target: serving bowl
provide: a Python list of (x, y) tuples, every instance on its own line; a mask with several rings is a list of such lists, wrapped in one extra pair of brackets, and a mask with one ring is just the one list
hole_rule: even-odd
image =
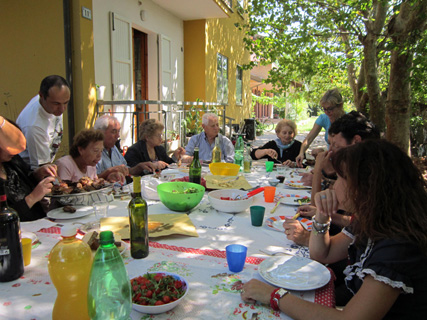
[(278, 185), (280, 181), (280, 180), (276, 178), (274, 179), (269, 179), (268, 182), (271, 186), (275, 186), (274, 187)]
[(232, 163), (212, 163), (208, 166), (210, 170), (213, 175), (234, 176), (238, 175), (240, 169), (240, 165)]
[[(163, 271), (159, 272), (147, 272), (150, 274), (154, 274), (169, 275), (173, 277), (177, 281), (181, 281), (182, 287), (185, 291), (184, 295), (178, 299), (174, 301), (161, 305), (147, 306), (149, 305), (141, 305), (136, 303), (132, 303), (132, 308), (137, 311), (142, 313), (151, 314), (158, 314), (166, 312), (174, 308), (183, 301), (187, 294), (189, 290), (189, 285), (185, 278), (177, 274)], [(131, 279), (131, 283), (136, 277)], [(132, 297), (133, 295), (133, 288), (132, 290)]]
[[(189, 182), (168, 182), (157, 185), (157, 190), (160, 200), (165, 206), (171, 210), (181, 212), (188, 211), (192, 209), (198, 205), (202, 199), (205, 191), (204, 187), (198, 184)], [(185, 193), (191, 188), (197, 192), (191, 193)]]
[(68, 205), (72, 206), (81, 205), (93, 205), (93, 203), (98, 201), (105, 202), (110, 202), (114, 200), (114, 195), (112, 194), (113, 186), (107, 186), (107, 187), (97, 190), (79, 193), (70, 194), (54, 195), (46, 195), (50, 197), (52, 202), (57, 202), (63, 206)]
[(213, 208), (219, 211), (230, 213), (236, 213), (244, 211), (251, 205), (253, 201), (252, 197), (246, 199), (238, 200), (231, 200), (238, 196), (245, 197), (248, 192), (236, 189), (224, 189), (222, 190), (211, 191), (208, 195), (208, 198)]

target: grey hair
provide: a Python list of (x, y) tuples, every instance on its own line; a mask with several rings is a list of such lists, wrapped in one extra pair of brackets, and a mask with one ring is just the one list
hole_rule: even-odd
[(108, 127), (111, 121), (112, 122), (119, 122), (117, 118), (113, 116), (109, 115), (103, 115), (96, 120), (93, 128), (96, 130), (100, 130), (105, 131)]
[(208, 125), (209, 120), (210, 118), (214, 118), (218, 120), (218, 116), (216, 114), (212, 113), (205, 113), (202, 117), (202, 124), (204, 125)]

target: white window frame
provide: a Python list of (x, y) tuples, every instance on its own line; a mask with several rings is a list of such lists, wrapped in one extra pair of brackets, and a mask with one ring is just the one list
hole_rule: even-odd
[(236, 68), (236, 105), (243, 105), (243, 68), (239, 65), (237, 65)]
[(228, 72), (229, 66), (228, 59), (227, 57), (219, 53), (217, 53), (217, 101), (218, 103), (227, 104), (228, 102), (228, 77), (229, 79)]

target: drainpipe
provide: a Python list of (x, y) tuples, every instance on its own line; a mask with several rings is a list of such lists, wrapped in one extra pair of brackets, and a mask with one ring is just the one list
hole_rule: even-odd
[(72, 62), (72, 43), (71, 20), (71, 5), (70, 0), (63, 0), (63, 7), (64, 29), (64, 37), (65, 59), (65, 63), (66, 79), (69, 83), (71, 92), (70, 99), (67, 110), (68, 120), (68, 132), (69, 146), (71, 146), (75, 132), (74, 117), (73, 91)]

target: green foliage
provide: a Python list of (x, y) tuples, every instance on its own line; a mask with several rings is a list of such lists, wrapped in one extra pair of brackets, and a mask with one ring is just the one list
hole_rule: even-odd
[[(311, 104), (317, 104), (325, 91), (335, 87), (339, 88), (349, 105), (354, 104), (354, 96), (349, 84), (349, 76), (356, 80), (362, 68), (362, 62), (365, 57), (365, 42), (368, 34), (375, 35), (378, 85), (382, 92), (386, 91), (389, 85), (391, 65), (391, 50), (395, 49), (397, 44), (389, 33), (400, 11), (403, 0), (383, 0), (379, 1), (353, 0), (325, 0), (321, 1), (301, 0), (251, 0), (248, 5), (249, 23), (245, 26), (248, 30), (245, 42), (249, 50), (256, 55), (258, 64), (265, 65), (272, 63), (276, 65), (271, 71), (266, 82), (273, 84), (276, 92), (285, 92), (292, 81), (303, 83), (305, 88), (295, 93)], [(427, 95), (427, 30), (415, 30), (408, 36), (401, 52), (414, 52), (414, 56), (411, 79), (411, 94), (413, 101), (425, 103)], [(379, 8), (385, 8), (385, 18), (383, 23), (376, 19)], [(425, 2), (427, 0), (411, 0), (414, 6)], [(372, 32), (376, 21), (379, 25), (379, 32)], [(348, 72), (352, 66), (355, 72)]]
[[(185, 134), (188, 136), (195, 135), (203, 131), (202, 124), (202, 118), (203, 114), (207, 112), (212, 113), (218, 114), (218, 108), (214, 106), (208, 106), (203, 104), (201, 105), (195, 105), (191, 106), (188, 110), (185, 110), (184, 117), (182, 121), (182, 125), (184, 129)], [(201, 100), (197, 98), (196, 102), (201, 102)]]

